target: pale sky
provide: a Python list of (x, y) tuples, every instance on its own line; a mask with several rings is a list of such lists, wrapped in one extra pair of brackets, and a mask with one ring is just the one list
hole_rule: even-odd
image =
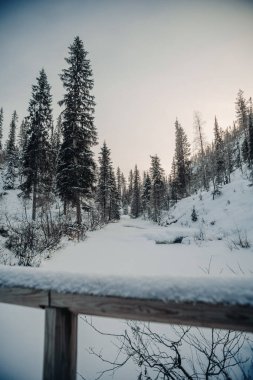
[(247, 98), (253, 95), (253, 1), (213, 0), (186, 1), (158, 0), (89, 0), (42, 0), (0, 0), (0, 105), (4, 110), (4, 128), (7, 135), (12, 111), (16, 109), (20, 122), (27, 112), (31, 89), (41, 68), (45, 68), (52, 90), (55, 120), (61, 110), (57, 104), (64, 92), (58, 73), (67, 66), (64, 59), (68, 54), (68, 48), (76, 35), (80, 36), (89, 54), (95, 82), (93, 93), (96, 100), (95, 123), (98, 131), (99, 143), (96, 153), (105, 139), (111, 149), (114, 166), (119, 166), (126, 173), (137, 163), (140, 169), (148, 169), (151, 155), (158, 154), (167, 174), (170, 170), (171, 162), (174, 151), (174, 123), (177, 116), (191, 142), (193, 137), (193, 113), (196, 109), (202, 113), (207, 137), (211, 140), (215, 114), (222, 128), (232, 124), (235, 117), (234, 102), (239, 88), (243, 89)]

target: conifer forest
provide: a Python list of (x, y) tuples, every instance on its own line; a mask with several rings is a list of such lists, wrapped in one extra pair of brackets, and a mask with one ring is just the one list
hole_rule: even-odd
[[(227, 303), (253, 305), (252, 294), (236, 288), (235, 281), (251, 281), (253, 273), (253, 149), (252, 52), (247, 44), (252, 35), (253, 7), (246, 1), (236, 4), (225, 0), (215, 5), (208, 1), (177, 4), (157, 1), (116, 2), (109, 0), (107, 6), (86, 1), (82, 2), (64, 0), (61, 5), (46, 0), (44, 5), (37, 2), (20, 6), (4, 2), (0, 35), (11, 15), (20, 15), (21, 37), (27, 28), (30, 44), (22, 54), (16, 29), (9, 49), (3, 44), (4, 74), (0, 82), (0, 293), (12, 280), (7, 278), (11, 270), (20, 270), (20, 281), (36, 282), (36, 273), (53, 274), (55, 283), (66, 275), (69, 282), (66, 286), (74, 288), (82, 275), (102, 289), (94, 291), (97, 296), (118, 294), (132, 298), (145, 294), (158, 295), (155, 283), (169, 284), (177, 290), (177, 282), (181, 277), (189, 286), (187, 296), (198, 302), (199, 289), (194, 288), (195, 281), (203, 285), (204, 296), (218, 303), (221, 295), (217, 289), (207, 288), (208, 280), (228, 283)], [(78, 315), (78, 355), (76, 379), (169, 380), (253, 380), (253, 335), (249, 332), (135, 321)], [(29, 380), (42, 378), (42, 363), (44, 311), (0, 303), (0, 380)], [(32, 30), (24, 20), (33, 20), (34, 34), (43, 17), (45, 40), (32, 44)], [(61, 32), (53, 46), (47, 38), (54, 22)], [(51, 46), (43, 60), (39, 57), (39, 43)], [(16, 55), (22, 57), (16, 76), (11, 72)], [(15, 82), (16, 98), (9, 100), (8, 84)], [(30, 90), (30, 98), (21, 88), (24, 84)], [(248, 50), (243, 57), (234, 47)], [(166, 99), (164, 88), (172, 83)], [(228, 31), (237, 29), (241, 31), (230, 36)], [(168, 157), (163, 147), (168, 141)], [(26, 65), (33, 68), (31, 73), (24, 69)], [(5, 60), (10, 53), (10, 68)], [(217, 32), (213, 22), (217, 18)], [(57, 65), (62, 56), (62, 66)]]

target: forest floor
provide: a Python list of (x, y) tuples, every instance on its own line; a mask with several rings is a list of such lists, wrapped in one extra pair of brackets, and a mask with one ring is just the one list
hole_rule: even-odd
[[(48, 270), (55, 270), (79, 273), (110, 275), (143, 276), (216, 276), (221, 277), (253, 276), (253, 253), (252, 244), (253, 240), (252, 195), (253, 189), (247, 181), (237, 176), (232, 183), (224, 187), (222, 195), (213, 201), (210, 193), (197, 194), (181, 201), (171, 211), (167, 223), (176, 222), (166, 226), (161, 226), (142, 219), (131, 219), (124, 215), (119, 222), (109, 224), (100, 230), (88, 232), (85, 240), (80, 242), (63, 240), (60, 248), (52, 254), (49, 259), (42, 261), (41, 267)], [(9, 380), (19, 379), (24, 380), (40, 379), (42, 374), (44, 311), (0, 304), (0, 379)], [(88, 379), (94, 378), (96, 372), (102, 369), (100, 361), (87, 352), (88, 347), (93, 346), (98, 350), (102, 349), (105, 356), (111, 359), (116, 353), (115, 348), (111, 342), (112, 339), (96, 333), (79, 317), (78, 372)], [(93, 318), (93, 323), (102, 330), (113, 333), (120, 332), (125, 328), (125, 322), (116, 320), (101, 318)], [(113, 378), (124, 380), (137, 378), (136, 368), (130, 364)], [(241, 236), (248, 239), (251, 245), (247, 250), (237, 245), (238, 231)], [(192, 223), (191, 212), (194, 205), (198, 214), (198, 221)], [(159, 331), (166, 331), (167, 327), (159, 325)], [(102, 379), (112, 379), (109, 374)]]

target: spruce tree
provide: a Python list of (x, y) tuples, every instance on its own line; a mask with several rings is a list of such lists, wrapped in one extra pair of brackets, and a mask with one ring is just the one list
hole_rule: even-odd
[(3, 149), (2, 143), (3, 133), (3, 108), (1, 108), (0, 111), (0, 155)]
[(171, 173), (169, 177), (169, 183), (170, 195), (170, 199), (171, 199), (173, 203), (178, 201), (178, 191), (177, 174), (177, 169), (175, 159), (175, 157), (173, 157), (172, 165), (171, 169)]
[(175, 160), (177, 175), (177, 188), (178, 194), (181, 198), (186, 196), (189, 194), (190, 178), (190, 146), (188, 142), (187, 137), (183, 129), (177, 119), (175, 123), (176, 135)]
[(120, 218), (120, 197), (117, 188), (116, 180), (114, 172), (112, 165), (110, 166), (109, 177), (109, 213), (108, 217), (109, 217), (108, 221), (119, 220)]
[(225, 154), (225, 158), (226, 178), (226, 183), (230, 183), (231, 179), (231, 173), (233, 172), (234, 166), (234, 153), (233, 155), (234, 149), (234, 141), (229, 130), (230, 129), (226, 129), (224, 135), (224, 142)]
[(202, 185), (205, 190), (208, 190), (207, 170), (206, 166), (205, 147), (206, 144), (205, 137), (203, 129), (204, 122), (199, 112), (195, 112), (194, 115), (194, 125), (193, 123), (195, 135), (195, 140), (194, 140), (196, 148), (200, 158), (200, 169)]
[(120, 199), (118, 191), (115, 177), (110, 156), (110, 150), (104, 141), (99, 157), (99, 166), (98, 181), (96, 198), (101, 214), (102, 222), (107, 223), (112, 220), (116, 220), (120, 218)]
[(7, 189), (14, 189), (15, 185), (15, 179), (17, 175), (16, 171), (17, 163), (17, 156), (16, 139), (16, 135), (17, 121), (18, 119), (16, 111), (14, 111), (12, 117), (10, 125), (10, 129), (8, 139), (6, 145), (6, 158), (5, 167), (3, 173), (4, 188)]
[(151, 156), (151, 161), (150, 174), (152, 187), (151, 190), (151, 214), (153, 221), (157, 222), (159, 223), (161, 219), (161, 212), (164, 206), (165, 200), (165, 190), (164, 171), (161, 166), (160, 161), (160, 160), (156, 154), (155, 156)]
[(235, 104), (236, 106), (236, 112), (239, 129), (244, 132), (244, 137), (247, 139), (248, 132), (247, 127), (248, 118), (247, 117), (247, 103), (244, 97), (244, 92), (241, 90), (239, 90), (237, 96)]
[(91, 148), (97, 143), (97, 135), (94, 123), (94, 108), (95, 106), (94, 97), (91, 93), (93, 86), (92, 71), (90, 66), (90, 62), (87, 57), (88, 52), (84, 48), (83, 43), (79, 37), (75, 37), (74, 41), (69, 48), (69, 57), (65, 59), (68, 64), (68, 68), (63, 70), (60, 76), (66, 91), (63, 100), (58, 103), (65, 108), (62, 114), (62, 127), (63, 141), (60, 149), (57, 174), (57, 186), (59, 194), (64, 202), (65, 208), (67, 203), (73, 204), (76, 208), (76, 216), (77, 222), (80, 226), (82, 220), (81, 213), (81, 201), (82, 197), (91, 197), (94, 189), (95, 173), (95, 169), (94, 154)]
[(151, 179), (148, 173), (145, 175), (143, 186), (142, 197), (141, 195), (142, 207), (143, 213), (145, 218), (151, 218), (151, 200), (152, 186)]
[(123, 210), (123, 214), (126, 215), (128, 214), (128, 196), (127, 191), (126, 180), (123, 173), (121, 173), (121, 205)]
[(119, 166), (116, 171), (116, 176), (117, 190), (121, 201), (122, 195), (122, 189), (121, 176), (121, 172)]
[(252, 100), (250, 97), (249, 102), (248, 119), (248, 131), (249, 139), (248, 150), (248, 154), (250, 166), (252, 166), (253, 164), (253, 113)]
[(52, 175), (51, 166), (52, 160), (50, 140), (53, 126), (52, 117), (52, 110), (51, 106), (52, 102), (52, 97), (50, 92), (51, 88), (48, 82), (47, 76), (43, 68), (36, 79), (37, 83), (32, 86), (32, 96), (30, 101), (28, 110), (29, 114), (28, 118), (29, 124), (27, 132), (27, 140), (23, 156), (23, 181), (21, 188), (26, 196), (30, 196), (32, 193), (32, 219), (35, 221), (38, 205), (39, 198), (43, 205), (48, 201), (49, 194), (51, 190), (52, 180)]
[(224, 149), (224, 145), (221, 133), (216, 116), (215, 115), (214, 132), (214, 152), (215, 162), (216, 182), (216, 186), (218, 187), (224, 183), (225, 171), (225, 164)]
[(135, 167), (133, 175), (133, 187), (131, 203), (131, 211), (130, 213), (132, 218), (136, 218), (140, 216), (141, 210), (141, 197), (140, 182), (140, 178), (139, 171), (137, 167), (137, 165), (135, 165)]
[(51, 165), (52, 167), (52, 189), (53, 193), (57, 193), (56, 187), (57, 170), (60, 148), (62, 140), (62, 122), (61, 115), (58, 116), (57, 122), (52, 134), (51, 141), (52, 161)]
[(22, 122), (21, 122), (19, 134), (18, 139), (18, 148), (20, 157), (22, 157), (22, 153), (25, 151), (27, 143), (28, 132), (29, 128), (29, 122), (27, 117), (25, 118), (24, 118)]
[(131, 204), (133, 189), (133, 170), (131, 169), (129, 173), (128, 182), (128, 202), (130, 206)]
[(109, 221), (110, 196), (110, 190), (111, 182), (110, 178), (111, 172), (110, 167), (111, 169), (110, 151), (105, 142), (102, 147), (99, 158), (99, 170), (98, 179), (97, 194), (96, 199), (99, 205), (100, 210), (103, 222), (105, 223)]
[(16, 133), (17, 123), (18, 119), (16, 111), (14, 111), (12, 117), (10, 125), (10, 129), (8, 139), (6, 145), (6, 154), (7, 158), (16, 154)]

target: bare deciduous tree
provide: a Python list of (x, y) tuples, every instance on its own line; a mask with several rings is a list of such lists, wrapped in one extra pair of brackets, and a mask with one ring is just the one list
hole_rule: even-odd
[[(252, 342), (247, 334), (239, 332), (218, 330), (215, 329), (205, 330), (197, 328), (177, 326), (169, 326), (169, 333), (163, 334), (160, 331), (156, 332), (151, 328), (149, 323), (136, 322), (132, 321), (127, 323), (127, 327), (122, 334), (108, 334), (99, 330), (86, 318), (81, 318), (92, 327), (95, 332), (115, 338), (113, 342), (117, 349), (117, 354), (115, 359), (106, 358), (92, 348), (89, 349), (90, 354), (94, 355), (102, 361), (107, 368), (98, 373), (97, 380), (109, 373), (114, 373), (131, 360), (139, 368), (137, 380), (175, 380), (186, 379), (193, 380), (224, 379), (226, 380), (237, 379), (251, 380), (250, 367), (252, 370)], [(246, 347), (248, 351), (246, 355)]]

